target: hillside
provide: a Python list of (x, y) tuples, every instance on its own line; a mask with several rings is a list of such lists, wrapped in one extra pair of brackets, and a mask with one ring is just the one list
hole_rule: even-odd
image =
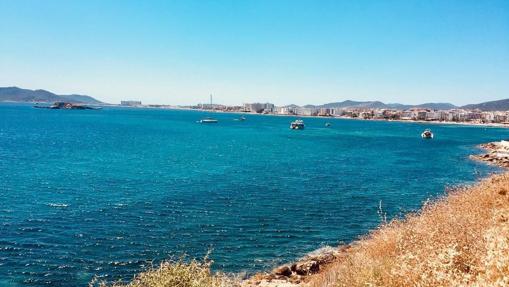
[(485, 102), (477, 104), (471, 104), (459, 107), (450, 103), (427, 103), (415, 105), (411, 105), (396, 103), (390, 103), (386, 104), (379, 101), (356, 101), (348, 100), (340, 102), (334, 102), (321, 105), (309, 105), (303, 106), (309, 108), (360, 108), (383, 109), (395, 109), (402, 110), (414, 108), (419, 108), (435, 110), (446, 110), (460, 108), (470, 110), (478, 109), (484, 111), (504, 111), (509, 110), (509, 99), (495, 101)]
[(458, 108), (454, 105), (449, 103), (427, 103), (416, 105), (409, 105), (397, 103), (392, 103), (386, 104), (380, 101), (359, 101), (345, 100), (347, 101), (329, 103), (315, 106), (311, 105), (304, 106), (306, 107), (327, 108), (359, 108), (382, 109), (396, 109), (403, 110), (413, 108), (424, 108), (429, 109), (444, 110)]
[(426, 104), (422, 104), (413, 106), (411, 107), (418, 108), (423, 108), (437, 110), (445, 110), (454, 109), (458, 107), (454, 105), (449, 103), (424, 103)]
[(509, 286), (509, 225), (507, 216), (509, 209), (509, 174), (493, 176), (472, 187), (459, 189), (433, 204), (426, 204), (420, 213), (407, 216), (404, 221), (394, 221), (383, 226), (364, 239), (354, 243), (348, 251), (325, 271), (311, 280), (309, 286), (438, 286)]
[(68, 102), (72, 103), (93, 104), (102, 104), (104, 103), (92, 97), (84, 95), (58, 95), (48, 91), (44, 90), (34, 90), (24, 89), (16, 87), (0, 87), (0, 102), (4, 101), (21, 102), (46, 102), (50, 103), (57, 102)]
[(345, 100), (347, 101), (330, 103), (318, 106), (316, 107), (323, 108), (389, 108), (385, 104), (379, 101), (359, 101)]
[(478, 109), (484, 111), (508, 111), (509, 109), (509, 99), (505, 99), (503, 100), (491, 101), (478, 104), (472, 104), (464, 106), (461, 108), (468, 109)]

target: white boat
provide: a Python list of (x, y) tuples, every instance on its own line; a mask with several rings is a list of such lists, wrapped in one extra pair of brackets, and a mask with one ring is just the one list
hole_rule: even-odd
[(331, 123), (327, 122), (326, 124), (325, 122), (325, 127), (331, 127)]
[(422, 131), (421, 137), (424, 139), (433, 139), (434, 136), (430, 129), (426, 129), (423, 133)]
[(291, 129), (296, 130), (300, 130), (304, 129), (304, 122), (301, 120), (296, 120), (292, 122), (291, 121), (290, 128)]
[(212, 123), (218, 123), (218, 120), (217, 119), (213, 119), (213, 118), (208, 117), (203, 119), (202, 119), (198, 122), (201, 123), (205, 123), (203, 124)]

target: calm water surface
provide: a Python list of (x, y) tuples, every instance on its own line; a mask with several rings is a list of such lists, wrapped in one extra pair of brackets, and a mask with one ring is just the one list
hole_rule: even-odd
[[(428, 198), (443, 194), (445, 187), (470, 182), (495, 170), (487, 166), (470, 161), (467, 155), (478, 152), (476, 144), (509, 137), (509, 130), (496, 128), (305, 118), (306, 130), (293, 132), (287, 128), (293, 118), (247, 115), (246, 122), (234, 121), (238, 114), (214, 114), (220, 124), (203, 125), (195, 123), (206, 113), (187, 111), (107, 108), (97, 111), (42, 110), (25, 105), (2, 104), (0, 108), (0, 261), (0, 286), (85, 286), (95, 274), (107, 280), (128, 279), (154, 262), (186, 253), (193, 257), (202, 257), (211, 248), (216, 269), (235, 272), (252, 272), (266, 269), (282, 262), (292, 260), (323, 245), (333, 245), (353, 240), (379, 224), (377, 210), (380, 202), (390, 218), (417, 208)], [(430, 126), (436, 134), (435, 140), (421, 140), (420, 132)], [(324, 127), (325, 122), (332, 122), (332, 128)]]

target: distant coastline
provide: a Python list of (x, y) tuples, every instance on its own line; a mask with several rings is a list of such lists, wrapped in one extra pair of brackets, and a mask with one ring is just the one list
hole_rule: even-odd
[(459, 106), (448, 103), (429, 103), (417, 105), (408, 105), (396, 103), (388, 104), (378, 101), (353, 101), (349, 100), (321, 105), (309, 105), (301, 106), (293, 105), (279, 106), (269, 103), (247, 103), (242, 106), (232, 106), (213, 104), (211, 94), (210, 103), (191, 106), (159, 105), (143, 105), (141, 100), (122, 100), (119, 105), (105, 103), (90, 96), (74, 94), (68, 95), (60, 95), (41, 89), (33, 90), (16, 87), (0, 87), (0, 102), (23, 103), (48, 103), (63, 102), (73, 104), (83, 104), (97, 106), (114, 106), (136, 108), (153, 108), (202, 111), (207, 112), (215, 112), (298, 117), (329, 118), (406, 122), (429, 124), (443, 124), (494, 127), (509, 127), (509, 99)]
[[(310, 118), (329, 119), (333, 120), (338, 119), (347, 120), (370, 121), (390, 122), (407, 123), (414, 123), (438, 125), (456, 125), (478, 127), (509, 128), (509, 123), (489, 123), (467, 122), (450, 121), (416, 120), (390, 119), (377, 119), (379, 118), (366, 119), (357, 117), (337, 116), (302, 115), (281, 114), (267, 113), (257, 113), (234, 111), (211, 110), (188, 108), (190, 107), (168, 106), (126, 106), (115, 104), (102, 103), (100, 104), (88, 104), (94, 106), (126, 108), (139, 109), (150, 109), (173, 110), (180, 110), (193, 111), (205, 113), (213, 113), (228, 114), (241, 115), (264, 116), (286, 117), (301, 118)], [(0, 102), (0, 104), (4, 103), (9, 104), (24, 104), (28, 105), (40, 103), (41, 102), (29, 102), (5, 100)]]
[(208, 110), (202, 110), (183, 107), (152, 107), (145, 106), (141, 107), (130, 107), (133, 108), (162, 109), (173, 110), (180, 110), (193, 111), (207, 113), (214, 113), (227, 114), (242, 115), (265, 116), (285, 117), (304, 118), (335, 119), (351, 120), (366, 121), (394, 122), (405, 123), (419, 123), (423, 124), (446, 125), (459, 125), (463, 126), (486, 127), (509, 128), (509, 123), (479, 123), (467, 122), (445, 121), (436, 121), (414, 120), (388, 119), (369, 119), (346, 117), (323, 116), (309, 115), (299, 115), (277, 114), (269, 114), (244, 112), (232, 111)]

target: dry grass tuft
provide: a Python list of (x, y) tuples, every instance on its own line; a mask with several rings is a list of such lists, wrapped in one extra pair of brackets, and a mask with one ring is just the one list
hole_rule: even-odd
[(325, 272), (317, 276), (310, 282), (311, 286), (462, 286), (509, 286), (509, 173), (493, 176), (472, 187), (458, 189), (433, 203), (425, 205), (418, 214), (411, 214), (402, 221), (393, 221), (382, 226), (365, 238), (353, 244), (346, 256), (334, 264)]
[(190, 287), (236, 287), (240, 285), (237, 279), (219, 273), (214, 275), (210, 270), (210, 262), (206, 260), (202, 262), (194, 260), (186, 263), (182, 258), (181, 260), (164, 262), (157, 268), (153, 268), (145, 272), (139, 274), (129, 283), (123, 283), (119, 282), (110, 285), (104, 282), (99, 282), (95, 280), (90, 283), (89, 287), (97, 286), (102, 287)]

